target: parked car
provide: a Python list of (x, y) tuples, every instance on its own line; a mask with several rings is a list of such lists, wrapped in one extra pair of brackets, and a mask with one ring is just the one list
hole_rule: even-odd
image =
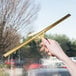
[(9, 59), (11, 60), (5, 60), (5, 64), (10, 65), (15, 65), (16, 64), (14, 59)]
[(20, 60), (10, 59), (9, 60), (5, 60), (5, 64), (7, 65), (11, 65), (9, 66), (14, 65), (20, 67), (24, 65), (22, 64), (26, 63), (22, 60), (18, 61)]
[(71, 76), (68, 71), (67, 69), (63, 68), (39, 68), (37, 69), (28, 70), (27, 72), (27, 75), (25, 76)]

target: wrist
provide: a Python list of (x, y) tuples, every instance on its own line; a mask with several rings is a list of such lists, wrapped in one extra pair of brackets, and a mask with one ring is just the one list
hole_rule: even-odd
[(63, 60), (62, 60), (65, 64), (69, 65), (67, 64), (72, 62), (72, 61), (65, 53)]
[(68, 58), (68, 57), (63, 51), (62, 58), (61, 60), (64, 62), (66, 62)]

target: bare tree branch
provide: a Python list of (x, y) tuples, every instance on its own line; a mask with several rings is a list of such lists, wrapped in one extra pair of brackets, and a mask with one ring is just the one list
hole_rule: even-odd
[(37, 3), (35, 2), (38, 0), (0, 0), (0, 49), (1, 53), (2, 53), (9, 50), (9, 49), (13, 48), (18, 45), (19, 45), (22, 32), (23, 34), (24, 32), (24, 34), (29, 32), (32, 31), (32, 30), (29, 31), (30, 27), (29, 29), (29, 25), (31, 28), (31, 24), (32, 24), (35, 19), (36, 21), (37, 15), (38, 10), (39, 12), (39, 7)]

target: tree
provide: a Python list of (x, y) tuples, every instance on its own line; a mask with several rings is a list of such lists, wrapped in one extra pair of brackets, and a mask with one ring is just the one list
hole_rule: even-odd
[(20, 40), (20, 38), (30, 31), (33, 31), (29, 29), (31, 28), (29, 27), (32, 27), (27, 25), (31, 25), (36, 18), (37, 17), (37, 13), (39, 10), (38, 5), (35, 0), (0, 0), (0, 49), (1, 53), (3, 51), (7, 51), (12, 48), (13, 48), (17, 45), (19, 44)]
[(76, 40), (73, 40), (72, 38), (71, 43), (72, 44), (68, 44), (70, 48), (68, 51), (68, 55), (71, 56), (76, 56)]
[(0, 22), (2, 23), (4, 20), (5, 24), (6, 27), (13, 26), (13, 29), (14, 27), (17, 31), (17, 32), (21, 33), (20, 32), (22, 33), (23, 31), (23, 35), (26, 34), (27, 31), (32, 30), (30, 27), (26, 27), (27, 25), (31, 25), (36, 18), (37, 17), (37, 13), (39, 9), (39, 7), (35, 0), (0, 0)]
[[(62, 34), (63, 35), (57, 34), (52, 35), (50, 34), (51, 35), (45, 34), (45, 38), (53, 39), (59, 42), (60, 45), (63, 49), (65, 53), (69, 56), (76, 56), (76, 40), (70, 40), (67, 36)], [(37, 39), (37, 40), (32, 41), (28, 44), (30, 45), (25, 46), (22, 48), (21, 49), (21, 57), (26, 58), (35, 58), (40, 57), (38, 58), (46, 57), (50, 57), (44, 52), (39, 52), (40, 48), (39, 46), (40, 42), (41, 41)], [(27, 41), (28, 39), (27, 40), (25, 39), (22, 41)], [(25, 50), (25, 51), (24, 52), (24, 50)]]
[[(7, 28), (7, 30), (3, 30), (3, 34), (0, 29), (0, 33), (1, 31), (0, 36), (0, 53), (1, 51), (0, 56), (2, 56), (2, 54), (15, 47), (20, 44), (20, 38), (21, 36), (19, 34), (15, 33), (15, 29), (14, 29), (10, 27), (11, 28)], [(2, 33), (2, 37), (1, 35)], [(2, 28), (1, 27), (1, 29), (2, 29)]]
[(42, 58), (42, 56), (39, 50), (39, 45), (37, 40), (33, 40), (33, 41), (29, 43), (30, 49), (30, 56), (33, 58), (40, 58), (38, 59)]
[[(28, 58), (31, 59), (29, 58), (36, 59), (34, 58), (38, 59), (42, 58), (42, 56), (39, 50), (40, 50), (39, 45), (40, 41), (39, 43), (39, 40), (35, 40), (31, 41), (28, 45), (26, 45), (20, 49), (21, 51), (20, 50), (21, 58), (22, 59)], [(28, 40), (30, 38), (22, 40), (24, 41), (24, 42)]]

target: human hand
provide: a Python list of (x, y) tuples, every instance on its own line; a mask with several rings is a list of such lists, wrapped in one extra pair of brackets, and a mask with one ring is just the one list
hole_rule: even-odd
[(41, 47), (42, 46), (40, 50), (43, 51), (44, 49), (46, 53), (47, 51), (48, 55), (53, 56), (55, 56), (61, 60), (63, 60), (66, 55), (65, 54), (63, 50), (57, 41), (49, 39), (45, 39), (43, 38), (41, 43)]

